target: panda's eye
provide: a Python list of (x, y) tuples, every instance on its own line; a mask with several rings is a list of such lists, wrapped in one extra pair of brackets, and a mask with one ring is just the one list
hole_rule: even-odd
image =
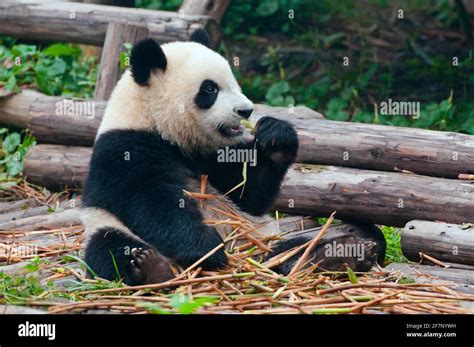
[(213, 94), (217, 92), (217, 88), (216, 86), (212, 84), (207, 84), (209, 85), (205, 86), (204, 90), (206, 93)]

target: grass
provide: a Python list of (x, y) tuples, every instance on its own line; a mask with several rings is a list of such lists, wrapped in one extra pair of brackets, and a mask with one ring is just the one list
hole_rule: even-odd
[(28, 261), (24, 268), (27, 273), (11, 275), (0, 272), (0, 304), (28, 305), (32, 301), (49, 299), (54, 298), (63, 298), (74, 301), (80, 299), (76, 293), (85, 291), (124, 287), (122, 281), (109, 281), (98, 279), (91, 281), (85, 281), (69, 280), (64, 287), (60, 287), (54, 284), (51, 280), (47, 281), (41, 280), (38, 272), (42, 269), (48, 267), (51, 273), (67, 273), (69, 268), (66, 264), (68, 264), (72, 261), (78, 261), (84, 267), (90, 271), (90, 267), (79, 258), (72, 255), (66, 255), (57, 262), (53, 260), (36, 257)]

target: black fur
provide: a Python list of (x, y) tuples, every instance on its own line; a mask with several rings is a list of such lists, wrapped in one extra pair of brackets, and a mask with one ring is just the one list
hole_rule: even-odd
[[(83, 201), (85, 206), (105, 209), (115, 216), (139, 237), (168, 258), (182, 266), (188, 266), (220, 244), (222, 240), (215, 229), (202, 223), (202, 216), (195, 201), (185, 197), (183, 193), (187, 177), (199, 178), (200, 174), (208, 174), (211, 183), (224, 194), (242, 180), (242, 164), (218, 163), (215, 155), (206, 156), (196, 153), (190, 156), (183, 155), (179, 148), (162, 139), (159, 135), (144, 131), (116, 130), (101, 135), (96, 142), (90, 164), (90, 170), (83, 192)], [(255, 215), (263, 214), (274, 202), (284, 175), (295, 156), (298, 146), (297, 134), (289, 123), (269, 117), (264, 117), (257, 123), (256, 142), (244, 146), (248, 148), (257, 147), (258, 163), (256, 167), (249, 167), (247, 184), (242, 195), (240, 189), (229, 196), (242, 209)], [(111, 266), (109, 250), (114, 251), (114, 256), (121, 269), (128, 260), (120, 250), (125, 246), (144, 247), (121, 235), (105, 237), (104, 232), (94, 235), (86, 247), (86, 259), (99, 276), (111, 279), (115, 277), (115, 271)], [(226, 255), (222, 249), (202, 263), (204, 269), (216, 269), (227, 264)], [(271, 154), (282, 151), (284, 160), (274, 161)], [(132, 279), (125, 268), (125, 279)], [(179, 206), (184, 202), (184, 208)]]
[(199, 43), (210, 49), (213, 49), (211, 39), (207, 32), (201, 29), (196, 29), (191, 35), (190, 37), (190, 41)]
[(216, 82), (206, 79), (201, 83), (200, 88), (194, 99), (195, 104), (202, 109), (208, 109), (212, 107), (216, 100), (219, 92), (219, 88)]
[[(325, 235), (310, 255), (311, 261), (309, 265), (319, 263), (319, 270), (334, 271), (346, 271), (346, 265), (355, 271), (361, 272), (370, 270), (377, 263), (383, 265), (385, 257), (386, 245), (385, 239), (382, 232), (376, 226), (358, 221), (352, 221), (349, 229), (345, 228), (343, 232), (339, 231), (337, 226), (332, 230), (330, 235)], [(332, 241), (342, 245), (355, 244), (363, 244), (363, 250), (364, 254), (363, 259), (359, 259), (357, 256), (349, 254), (342, 256), (327, 257), (325, 252), (327, 243), (332, 244)], [(280, 242), (273, 248), (273, 252), (267, 256), (267, 260), (276, 254), (289, 250), (313, 239), (315, 235), (313, 231), (302, 234), (303, 236), (294, 237)], [(303, 249), (295, 255), (273, 270), (284, 274), (288, 274), (304, 252)]]
[[(255, 167), (247, 164), (247, 181), (245, 187), (233, 191), (229, 196), (242, 210), (255, 215), (262, 215), (270, 209), (279, 192), (281, 183), (288, 168), (295, 159), (298, 148), (298, 140), (296, 132), (290, 123), (270, 117), (263, 117), (256, 123), (256, 141), (245, 145), (235, 146), (238, 148), (257, 149), (257, 163)], [(221, 163), (217, 161), (217, 155), (206, 159), (206, 172), (212, 185), (225, 194), (242, 180), (242, 163)]]
[(150, 38), (148, 38), (139, 42), (133, 47), (130, 58), (131, 70), (134, 80), (138, 85), (147, 86), (149, 81), (150, 75), (153, 69), (160, 69), (165, 71), (167, 66), (167, 59), (162, 49), (157, 42)]
[[(127, 284), (134, 285), (145, 283), (153, 283), (166, 281), (174, 277), (169, 262), (155, 250), (149, 246), (113, 228), (103, 228), (94, 233), (88, 243), (85, 254), (85, 261), (98, 275), (108, 279), (123, 279)], [(150, 261), (146, 261), (146, 256)]]
[[(188, 173), (184, 157), (177, 148), (172, 146), (158, 135), (137, 131), (113, 131), (100, 136), (95, 145), (90, 165), (90, 171), (84, 190), (83, 197), (85, 206), (99, 207), (108, 211), (119, 219), (143, 240), (154, 247), (165, 256), (183, 266), (187, 266), (194, 262), (222, 242), (216, 230), (203, 224), (201, 215), (195, 201), (185, 198), (183, 191)], [(222, 266), (228, 262), (222, 249), (204, 262), (203, 266), (210, 269)], [(184, 208), (180, 208), (180, 203), (184, 203)]]

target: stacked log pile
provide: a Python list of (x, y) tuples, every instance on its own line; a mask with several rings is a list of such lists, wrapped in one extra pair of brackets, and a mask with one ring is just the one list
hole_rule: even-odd
[[(288, 109), (258, 105), (251, 119), (255, 123), (261, 116), (270, 115), (291, 121), (296, 126), (301, 144), (297, 161), (305, 165), (296, 165), (289, 173), (275, 207), (286, 212), (326, 215), (337, 209), (339, 218), (360, 219), (375, 223), (397, 226), (403, 226), (409, 221), (415, 219), (459, 223), (474, 221), (474, 185), (469, 181), (456, 179), (460, 173), (474, 173), (474, 136), (462, 134), (415, 129), (331, 121), (322, 118), (320, 114), (303, 107)], [(3, 124), (31, 129), (40, 144), (32, 149), (25, 160), (25, 173), (32, 182), (54, 189), (65, 188), (80, 188), (87, 174), (92, 145), (106, 105), (106, 101), (66, 100), (56, 97), (45, 96), (35, 92), (25, 91), (20, 94), (0, 101), (0, 119)], [(58, 105), (91, 102), (94, 112), (90, 114), (57, 114)]]
[[(378, 224), (402, 226), (413, 220), (428, 221), (437, 228), (448, 228), (447, 234), (453, 235), (453, 241), (448, 244), (432, 235), (426, 235), (409, 224), (405, 229), (403, 247), (408, 257), (413, 260), (419, 260), (419, 253), (423, 251), (449, 261), (465, 263), (466, 257), (444, 257), (440, 254), (456, 244), (462, 248), (474, 239), (471, 234), (456, 233), (444, 223), (460, 224), (474, 222), (474, 184), (469, 180), (456, 179), (461, 174), (474, 174), (474, 136), (462, 134), (415, 129), (328, 121), (316, 112), (303, 107), (291, 109), (257, 105), (251, 120), (255, 122), (264, 115), (270, 115), (291, 121), (296, 126), (301, 144), (297, 162), (287, 175), (275, 208), (288, 213), (324, 216), (336, 210), (339, 218), (351, 220), (356, 219)], [(79, 190), (86, 177), (96, 130), (99, 126), (107, 101), (67, 100), (43, 95), (30, 91), (24, 91), (17, 95), (0, 101), (0, 122), (9, 126), (26, 127), (32, 131), (40, 144), (31, 149), (24, 162), (25, 174), (31, 182), (54, 189), (73, 188)], [(58, 104), (93, 102), (93, 115), (57, 113)], [(435, 230), (423, 224), (423, 229)]]

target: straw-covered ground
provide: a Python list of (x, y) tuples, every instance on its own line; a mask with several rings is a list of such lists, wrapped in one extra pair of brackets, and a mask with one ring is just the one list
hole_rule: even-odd
[[(47, 206), (46, 218), (55, 214), (70, 213), (69, 223), (63, 219), (61, 227), (51, 228), (51, 223), (42, 229), (41, 224), (30, 224), (15, 220), (18, 229), (0, 230), (0, 299), (4, 312), (24, 312), (26, 306), (31, 308), (28, 312), (68, 313), (101, 312), (138, 314), (155, 313), (190, 313), (207, 314), (230, 313), (279, 314), (381, 314), (388, 313), (417, 314), (421, 313), (434, 314), (474, 313), (472, 306), (474, 295), (452, 289), (457, 283), (436, 280), (425, 274), (409, 277), (400, 272), (376, 268), (366, 273), (355, 273), (349, 268), (339, 272), (322, 272), (307, 255), (328, 230), (333, 218), (320, 228), (312, 241), (263, 262), (263, 257), (274, 241), (283, 235), (262, 237), (258, 233), (258, 226), (252, 225), (223, 202), (219, 203), (220, 220), (206, 221), (211, 224), (224, 223), (233, 226), (233, 232), (226, 238), (225, 242), (187, 269), (177, 269), (177, 278), (165, 283), (131, 287), (119, 281), (107, 281), (96, 277), (81, 259), (81, 245), (83, 241), (83, 227), (73, 215), (78, 209), (64, 204), (73, 201), (65, 194), (53, 194), (22, 182), (1, 195), (2, 203), (13, 204), (7, 201), (35, 201), (39, 207)], [(203, 260), (225, 245), (229, 250), (230, 265), (227, 269), (217, 272), (203, 271), (199, 266)], [(297, 253), (299, 258), (288, 275), (284, 277), (271, 269), (282, 264)], [(204, 203), (209, 199), (217, 199), (202, 189), (198, 192), (187, 193)]]

